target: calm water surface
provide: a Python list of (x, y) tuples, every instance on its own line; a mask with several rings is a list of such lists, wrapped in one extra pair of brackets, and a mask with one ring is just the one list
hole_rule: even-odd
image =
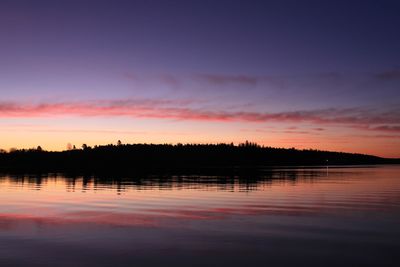
[(376, 167), (294, 169), (277, 169), (256, 177), (190, 176), (162, 176), (129, 178), (121, 177), (71, 177), (52, 174), (44, 176), (26, 175), (17, 176), (7, 175), (0, 176), (0, 266), (235, 266), (400, 266), (400, 166), (382, 166)]

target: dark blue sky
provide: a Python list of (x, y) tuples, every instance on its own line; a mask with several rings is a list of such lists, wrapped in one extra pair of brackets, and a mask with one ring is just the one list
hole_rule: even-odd
[[(53, 105), (58, 116), (75, 117), (78, 132), (90, 121), (93, 129), (107, 128), (109, 117), (121, 121), (121, 125), (134, 125), (143, 130), (177, 128), (169, 124), (171, 120), (179, 120), (179, 131), (189, 131), (208, 118), (210, 131), (215, 120), (228, 118), (235, 134), (224, 136), (217, 133), (206, 138), (201, 133), (195, 141), (224, 141), (245, 136), (238, 131), (249, 128), (255, 131), (256, 140), (263, 143), (276, 142), (268, 134), (260, 135), (267, 127), (290, 128), (305, 128), (304, 133), (311, 127), (335, 127), (321, 140), (308, 146), (321, 147), (324, 143), (357, 130), (359, 138), (378, 138), (399, 148), (400, 98), (400, 1), (114, 1), (35, 1), (1, 0), (0, 5), (0, 90), (2, 95), (3, 125), (18, 117), (22, 125), (42, 123), (47, 127), (59, 129), (60, 125), (46, 122), (48, 115), (54, 113), (51, 108), (38, 111), (38, 107)], [(125, 101), (121, 111), (111, 114), (101, 109), (94, 115), (75, 111), (83, 109), (81, 105), (120, 108), (121, 101)], [(280, 113), (292, 119), (265, 119), (263, 115)], [(141, 103), (154, 103), (151, 107), (146, 106), (137, 111), (137, 101)], [(353, 149), (374, 152), (379, 148), (365, 149), (360, 146)], [(33, 119), (23, 114), (26, 110), (35, 115)], [(155, 102), (162, 106), (150, 112)], [(254, 126), (254, 116), (262, 119)], [(295, 118), (290, 117), (291, 113), (300, 114)], [(126, 137), (134, 142), (138, 137)], [(294, 147), (303, 141), (293, 141)], [(148, 112), (167, 114), (160, 116)], [(337, 149), (348, 149), (343, 145)], [(323, 148), (337, 148), (329, 145)], [(59, 105), (69, 106), (60, 109)]]
[[(39, 1), (12, 1), (1, 1), (1, 28), (5, 42), (0, 46), (6, 55), (15, 56), (12, 52), (20, 52), (25, 48), (35, 49), (35, 55), (29, 50), (24, 53), (32, 56), (55, 55), (60, 57), (85, 55), (89, 58), (109, 59), (108, 56), (115, 56), (115, 60), (123, 61), (123, 57), (137, 58), (140, 63), (147, 63), (142, 68), (197, 70), (209, 71), (212, 66), (217, 70), (269, 73), (332, 71), (379, 71), (398, 67), (400, 56), (398, 50), (400, 40), (398, 32), (400, 4), (396, 1)], [(101, 57), (104, 52), (108, 54)]]

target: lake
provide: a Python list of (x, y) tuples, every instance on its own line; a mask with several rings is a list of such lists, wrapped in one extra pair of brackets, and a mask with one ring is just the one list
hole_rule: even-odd
[(211, 266), (400, 266), (400, 166), (358, 166), (360, 167), (278, 168), (264, 171), (262, 175), (236, 176), (204, 176), (200, 175), (119, 177), (107, 176), (71, 176), (59, 174), (37, 175), (0, 175), (0, 266)]

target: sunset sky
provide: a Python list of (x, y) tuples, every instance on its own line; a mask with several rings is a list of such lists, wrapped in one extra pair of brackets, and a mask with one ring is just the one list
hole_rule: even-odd
[(400, 1), (183, 1), (118, 1), (84, 1), (0, 0), (0, 148), (28, 148), (40, 145), (46, 150), (65, 150), (68, 142), (79, 147), (84, 143), (89, 145), (115, 143), (120, 139), (124, 143), (196, 143), (243, 142), (247, 140), (267, 146), (305, 148), (365, 153), (388, 157), (400, 157)]

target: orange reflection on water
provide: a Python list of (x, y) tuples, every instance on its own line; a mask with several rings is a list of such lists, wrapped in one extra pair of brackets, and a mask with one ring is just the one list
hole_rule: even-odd
[(19, 222), (27, 221), (44, 224), (96, 223), (96, 224), (130, 226), (152, 226), (167, 225), (171, 220), (222, 220), (236, 215), (249, 216), (265, 215), (270, 216), (306, 216), (323, 213), (342, 213), (361, 212), (370, 210), (383, 212), (398, 208), (399, 198), (400, 179), (397, 179), (400, 167), (386, 167), (384, 168), (360, 168), (300, 169), (275, 170), (264, 176), (255, 178), (225, 177), (173, 177), (137, 179), (100, 179), (93, 177), (81, 177), (69, 178), (57, 175), (40, 177), (24, 176), (17, 177), (3, 176), (0, 180), (0, 220), (2, 227)]

